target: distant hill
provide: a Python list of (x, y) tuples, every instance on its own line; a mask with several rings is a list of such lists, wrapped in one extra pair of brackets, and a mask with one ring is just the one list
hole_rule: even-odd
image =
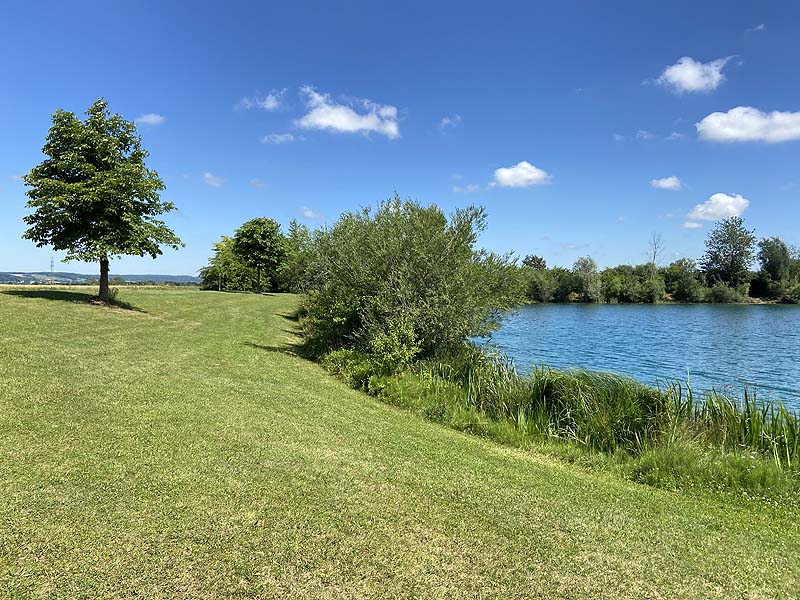
[[(100, 275), (94, 275), (64, 272), (8, 272), (0, 272), (0, 284), (41, 284), (45, 283), (68, 284), (84, 284), (98, 279)], [(122, 279), (127, 283), (151, 282), (184, 284), (199, 283), (201, 278), (195, 276), (185, 275), (130, 274), (109, 274), (110, 280), (117, 279)]]

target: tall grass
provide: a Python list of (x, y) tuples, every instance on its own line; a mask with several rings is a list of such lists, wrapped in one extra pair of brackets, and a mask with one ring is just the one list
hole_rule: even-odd
[(800, 416), (778, 403), (760, 401), (750, 390), (745, 389), (742, 401), (715, 391), (696, 396), (689, 383), (671, 382), (658, 388), (645, 385), (625, 376), (576, 370), (560, 371), (543, 365), (526, 374), (519, 373), (512, 361), (500, 353), (488, 353), (472, 350), (456, 359), (445, 362), (421, 363), (417, 368), (429, 378), (457, 383), (463, 390), (466, 403), (492, 418), (514, 421), (519, 429), (532, 435), (572, 440), (592, 451), (613, 453), (623, 451), (638, 455), (650, 448), (670, 445), (688, 437), (713, 447), (756, 452), (770, 458), (779, 466), (794, 470), (800, 455)]
[(766, 402), (759, 400), (754, 392), (745, 388), (742, 400), (715, 391), (707, 392), (698, 400), (692, 392), (691, 388), (687, 383), (685, 395), (683, 386), (675, 383), (672, 387), (674, 423), (685, 424), (699, 438), (711, 444), (725, 448), (753, 450), (770, 457), (777, 463), (792, 469), (797, 469), (797, 461), (800, 457), (800, 415), (787, 409), (781, 402)]

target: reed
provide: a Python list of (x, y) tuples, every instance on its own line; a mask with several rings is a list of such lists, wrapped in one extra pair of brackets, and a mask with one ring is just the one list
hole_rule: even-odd
[(561, 371), (542, 365), (525, 374), (520, 373), (512, 361), (502, 353), (471, 350), (456, 358), (442, 362), (420, 363), (416, 369), (430, 381), (454, 382), (461, 387), (467, 405), (492, 418), (514, 422), (519, 430), (534, 436), (572, 440), (592, 451), (612, 453), (622, 451), (638, 455), (650, 448), (672, 445), (686, 437), (711, 447), (760, 453), (788, 470), (796, 470), (800, 449), (800, 416), (780, 403), (761, 401), (750, 389), (745, 389), (742, 400), (713, 390), (696, 396), (689, 382), (667, 382), (657, 387), (647, 386), (625, 376), (576, 370)]

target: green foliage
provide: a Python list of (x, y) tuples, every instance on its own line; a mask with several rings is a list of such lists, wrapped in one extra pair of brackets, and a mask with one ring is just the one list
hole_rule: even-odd
[(606, 269), (601, 274), (601, 298), (606, 302), (639, 303), (656, 303), (662, 301), (665, 295), (664, 278), (656, 271), (654, 272), (652, 264), (644, 264), (636, 266), (624, 265)]
[(219, 289), (221, 283), (221, 289), (227, 291), (235, 290), (240, 291), (253, 289), (256, 277), (256, 271), (235, 252), (233, 239), (227, 236), (222, 236), (221, 240), (215, 243), (213, 248), (214, 254), (209, 260), (209, 264), (200, 270), (201, 284), (202, 289)]
[(352, 350), (337, 350), (324, 358), (326, 365), (351, 385), (461, 431), (492, 438), (515, 446), (543, 448), (571, 461), (599, 452), (601, 460), (636, 481), (669, 489), (685, 489), (699, 492), (726, 491), (772, 497), (789, 497), (800, 491), (800, 416), (778, 404), (757, 402), (746, 390), (743, 403), (712, 391), (696, 399), (689, 386), (674, 382), (659, 390), (618, 375), (580, 371), (557, 371), (544, 366), (522, 376), (502, 354), (487, 355), (474, 347), (444, 360), (424, 361), (394, 374), (386, 374), (370, 354)]
[(409, 323), (400, 321), (394, 321), (387, 324), (387, 331), (377, 331), (370, 340), (370, 354), (379, 374), (388, 375), (402, 371), (409, 367), (420, 352), (421, 348), (415, 337), (413, 326)]
[(728, 450), (699, 442), (688, 435), (672, 443), (649, 448), (629, 464), (627, 470), (634, 481), (660, 488), (674, 490), (694, 490), (700, 492), (711, 490), (722, 491), (733, 490), (764, 497), (790, 497), (798, 491), (798, 481), (779, 465), (757, 453), (738, 450)]
[(708, 301), (721, 304), (742, 302), (745, 298), (737, 290), (722, 283), (717, 283), (708, 290)]
[(286, 241), (286, 256), (284, 262), (278, 267), (276, 277), (278, 290), (296, 293), (305, 292), (308, 275), (308, 267), (311, 256), (312, 244), (312, 236), (307, 226), (292, 220), (289, 225)]
[(758, 259), (761, 267), (760, 271), (756, 274), (751, 283), (750, 296), (786, 302), (794, 302), (792, 291), (796, 284), (800, 283), (800, 263), (794, 255), (797, 253), (778, 237), (763, 238), (759, 243)]
[(38, 247), (51, 246), (56, 250), (67, 251), (65, 260), (100, 261), (107, 278), (108, 258), (129, 255), (158, 257), (163, 245), (177, 249), (184, 244), (158, 217), (175, 209), (171, 202), (162, 202), (158, 193), (166, 188), (157, 173), (144, 165), (148, 154), (143, 148), (134, 124), (108, 112), (106, 101), (99, 99), (86, 111), (87, 119), (83, 122), (72, 112), (58, 110), (52, 117), (53, 122), (43, 149), (46, 159), (24, 176), (25, 185), (29, 186), (27, 206), (35, 212), (23, 218), (28, 227), (23, 237), (35, 242)]
[(788, 279), (790, 275), (792, 264), (792, 259), (790, 254), (790, 250), (786, 243), (778, 237), (763, 238), (758, 245), (759, 249), (758, 258), (762, 271), (766, 273), (772, 281), (782, 281)]
[(535, 255), (526, 255), (522, 261), (522, 265), (536, 271), (543, 271), (547, 269), (547, 265), (545, 259), (539, 256)]
[(577, 296), (579, 301), (588, 303), (593, 302), (598, 302), (601, 297), (601, 282), (596, 262), (590, 257), (586, 256), (576, 260), (573, 266), (574, 286), (574, 291)]
[(475, 249), (478, 234), (486, 228), (486, 214), (482, 208), (471, 207), (455, 211), (448, 219), (437, 206), (424, 207), (412, 201), (402, 201), (397, 197), (379, 204), (378, 209), (344, 213), (331, 229), (315, 234), (309, 265), (309, 291), (305, 305), (304, 331), (309, 346), (316, 351), (342, 347), (370, 348), (374, 339), (397, 328), (410, 329), (422, 358), (460, 347), (470, 336), (486, 334), (497, 327), (500, 317), (522, 300), (524, 281), (511, 258)]
[(236, 231), (233, 238), (233, 248), (236, 254), (247, 264), (256, 270), (256, 292), (261, 290), (261, 272), (265, 271), (274, 289), (276, 285), (276, 277), (278, 269), (285, 261), (288, 254), (287, 241), (280, 229), (280, 224), (271, 218), (259, 217), (250, 220), (241, 225)]
[(549, 302), (553, 301), (556, 295), (558, 284), (550, 271), (529, 268), (525, 268), (524, 272), (527, 283), (527, 297), (534, 302)]
[(745, 228), (744, 221), (741, 217), (730, 217), (719, 222), (706, 241), (706, 251), (701, 260), (700, 265), (710, 286), (719, 282), (732, 287), (739, 286), (747, 282), (749, 278), (748, 269), (754, 258), (756, 239), (754, 232)]
[(666, 292), (670, 294), (674, 300), (681, 302), (701, 302), (704, 298), (703, 286), (694, 260), (683, 258), (670, 264), (664, 271), (664, 280)]
[(367, 390), (370, 378), (375, 374), (374, 367), (374, 363), (370, 355), (367, 353), (352, 349), (343, 348), (333, 351), (323, 356), (321, 362), (326, 368), (341, 378), (353, 388)]
[(552, 279), (554, 288), (553, 297), (554, 301), (559, 302), (568, 302), (572, 300), (575, 294), (576, 283), (574, 275), (570, 270), (560, 267), (555, 267), (549, 270)]

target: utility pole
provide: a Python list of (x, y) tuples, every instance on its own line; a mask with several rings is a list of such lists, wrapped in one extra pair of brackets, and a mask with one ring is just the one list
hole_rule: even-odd
[(54, 260), (52, 256), (51, 255), (50, 266), (50, 279), (49, 283), (54, 283)]

